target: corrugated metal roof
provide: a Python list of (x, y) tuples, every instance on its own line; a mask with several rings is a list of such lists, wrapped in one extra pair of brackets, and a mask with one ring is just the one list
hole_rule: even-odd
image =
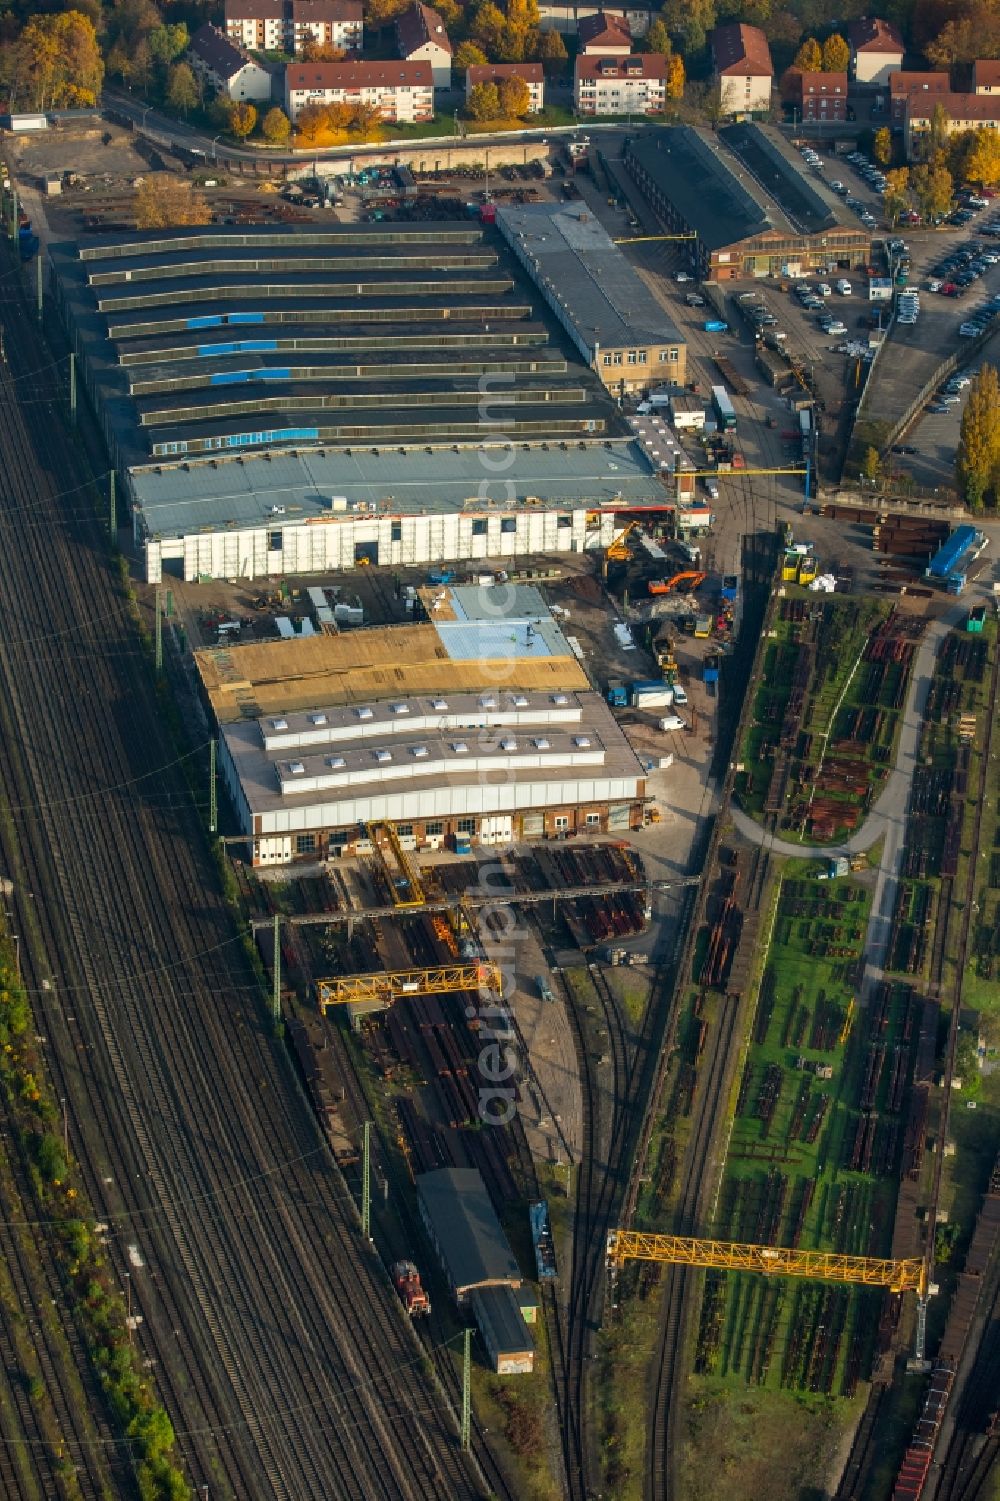
[(424, 1213), (446, 1265), (449, 1277), (455, 1289), (464, 1290), (479, 1286), (504, 1285), (513, 1289), (521, 1284), (522, 1275), (494, 1211), (482, 1177), (476, 1169), (446, 1168), (416, 1176), (416, 1185)]
[(510, 1287), (493, 1287), (474, 1290), (470, 1296), (470, 1305), (477, 1325), (490, 1352), (501, 1359), (534, 1354), (533, 1342), (521, 1312), (517, 1297)]

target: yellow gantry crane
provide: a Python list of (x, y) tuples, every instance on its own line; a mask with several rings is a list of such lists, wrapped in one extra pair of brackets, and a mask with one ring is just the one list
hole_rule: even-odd
[(922, 1303), (926, 1300), (928, 1289), (926, 1262), (921, 1258), (888, 1260), (810, 1250), (801, 1250), (614, 1229), (608, 1233), (607, 1256), (609, 1264), (616, 1267), (631, 1259), (722, 1270), (745, 1271), (887, 1288), (894, 1292), (916, 1291)]
[(317, 1002), (324, 1014), (330, 1006), (354, 1002), (361, 1004), (382, 1003), (387, 1005), (398, 999), (437, 994), (479, 990), (484, 988), (500, 993), (502, 986), (502, 976), (499, 966), (488, 962), (474, 962), (390, 972), (379, 972), (321, 979), (316, 981)]
[(367, 827), (367, 834), (375, 854), (386, 876), (394, 905), (401, 908), (422, 906), (426, 900), (426, 895), (416, 867), (402, 846), (398, 832), (391, 822), (370, 823)]

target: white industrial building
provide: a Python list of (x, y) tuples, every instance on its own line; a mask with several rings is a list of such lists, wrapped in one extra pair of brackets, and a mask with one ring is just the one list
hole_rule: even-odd
[[(260, 866), (365, 851), (368, 824), (393, 822), (405, 848), (440, 848), (460, 835), (489, 846), (528, 838), (627, 830), (641, 823), (646, 773), (603, 699), (594, 690), (536, 590), (460, 588), (440, 593), (443, 617), (432, 622), (198, 654), (199, 672), (220, 724), (220, 769), (244, 832), (253, 836), (253, 863)], [(289, 709), (277, 710), (283, 678), (290, 684)]]

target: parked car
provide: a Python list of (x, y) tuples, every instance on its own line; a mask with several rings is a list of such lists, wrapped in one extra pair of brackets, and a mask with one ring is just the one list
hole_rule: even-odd
[(947, 414), (951, 409), (942, 402), (935, 401), (929, 404), (926, 409), (928, 413), (939, 415)]
[(718, 319), (708, 319), (703, 324), (704, 331), (714, 333), (726, 333), (730, 330), (727, 323)]
[(682, 271), (678, 271), (674, 277), (675, 282), (684, 284), (692, 280), (691, 276), (686, 272)]
[(659, 729), (662, 731), (682, 731), (688, 728), (686, 721), (676, 714), (671, 714), (659, 719)]

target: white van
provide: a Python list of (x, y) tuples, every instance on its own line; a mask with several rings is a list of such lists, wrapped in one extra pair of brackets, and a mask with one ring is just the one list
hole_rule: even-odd
[(836, 292), (846, 296), (851, 295), (852, 291), (851, 283), (845, 279), (841, 278), (835, 284)]

